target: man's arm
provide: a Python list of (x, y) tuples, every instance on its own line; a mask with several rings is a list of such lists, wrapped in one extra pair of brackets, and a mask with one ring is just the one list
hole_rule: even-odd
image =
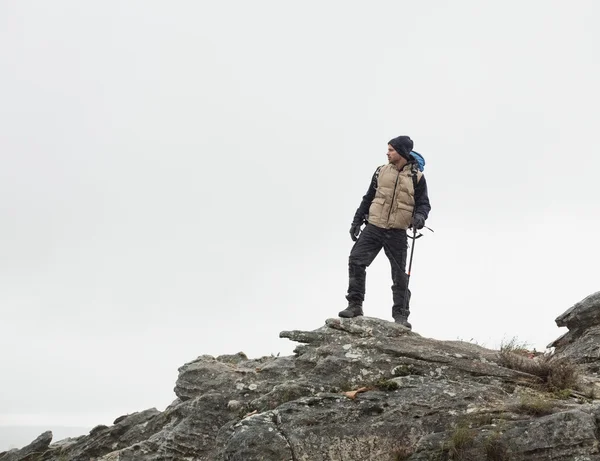
[(366, 221), (366, 217), (368, 213), (371, 203), (374, 198), (376, 193), (377, 183), (377, 179), (379, 168), (378, 168), (373, 175), (368, 189), (366, 193), (363, 197), (361, 203), (358, 208), (354, 216), (353, 225), (360, 224)]
[(424, 222), (427, 218), (431, 208), (428, 196), (428, 191), (425, 176), (422, 176), (418, 182), (415, 191), (415, 215), (418, 214), (422, 216)]

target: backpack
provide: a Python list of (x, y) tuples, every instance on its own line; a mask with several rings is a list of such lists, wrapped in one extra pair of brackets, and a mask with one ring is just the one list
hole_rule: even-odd
[(425, 166), (426, 163), (424, 157), (419, 153), (415, 151), (411, 151), (410, 153), (411, 155), (416, 161), (418, 165), (419, 170), (423, 173)]
[[(423, 156), (419, 153), (415, 151), (411, 151), (410, 154), (415, 160), (415, 162), (413, 165), (413, 179), (416, 190), (416, 176), (415, 172), (414, 167), (418, 168), (419, 171), (423, 172), (425, 167), (426, 162)], [(375, 174), (375, 178), (377, 179), (379, 175), (379, 172), (383, 165), (379, 167), (378, 167)]]

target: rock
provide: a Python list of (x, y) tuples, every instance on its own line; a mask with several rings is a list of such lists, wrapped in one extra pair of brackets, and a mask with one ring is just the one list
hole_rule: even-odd
[(96, 426), (90, 430), (89, 435), (91, 436), (95, 436), (104, 431), (108, 429), (108, 426), (104, 425), (98, 425)]
[(234, 364), (238, 364), (240, 363), (248, 360), (248, 358), (245, 353), (241, 352), (236, 353), (238, 354), (228, 355), (222, 355), (217, 357), (216, 360), (220, 362), (230, 363)]
[(262, 413), (246, 418), (234, 426), (234, 430), (230, 433), (219, 453), (219, 459), (225, 459), (229, 461), (241, 461), (267, 459), (286, 461), (294, 461), (293, 449), (288, 441), (285, 433), (279, 428), (277, 420), (278, 416), (276, 411)]
[(570, 329), (581, 328), (586, 328), (597, 325), (600, 325), (600, 291), (588, 296), (581, 301), (577, 303), (558, 317), (556, 319), (556, 324), (560, 327), (565, 326)]
[(134, 445), (139, 442), (146, 440), (161, 429), (151, 424), (152, 420), (162, 413), (153, 408), (147, 410), (122, 417), (116, 419), (117, 423), (111, 426), (97, 426), (91, 430), (89, 435), (75, 439), (67, 444), (62, 443), (51, 445), (44, 459), (58, 460), (67, 459), (71, 461), (87, 461), (91, 458), (99, 458), (116, 450)]
[(46, 431), (39, 436), (31, 443), (21, 449), (13, 450), (0, 454), (0, 461), (26, 461), (40, 459), (48, 449), (49, 446), (52, 440), (53, 435), (51, 431)]
[[(444, 454), (455, 453), (454, 459), (477, 460), (495, 459), (502, 460), (565, 460), (589, 460), (600, 460), (597, 450), (598, 441), (595, 433), (596, 427), (594, 415), (581, 411), (573, 410), (550, 415), (533, 420), (513, 421), (502, 424), (489, 425), (478, 430), (472, 430), (465, 427), (461, 429), (456, 426), (445, 432), (428, 434), (419, 441), (411, 461), (427, 461), (435, 459), (443, 459)], [(461, 444), (456, 444), (457, 436), (462, 429)], [(470, 444), (466, 442), (470, 436)]]
[[(116, 418), (112, 426), (95, 428), (87, 435), (46, 446), (45, 452), (32, 458), (14, 458), (21, 450), (0, 454), (0, 460), (57, 461), (173, 461), (185, 459), (197, 461), (379, 461), (453, 459), (530, 461), (545, 459), (556, 461), (600, 461), (598, 434), (600, 423), (600, 401), (592, 400), (600, 386), (600, 379), (593, 374), (584, 374), (580, 381), (582, 391), (568, 390), (556, 395), (540, 390), (543, 379), (535, 373), (539, 358), (519, 357), (517, 369), (506, 368), (503, 356), (497, 351), (460, 341), (441, 341), (423, 337), (396, 324), (379, 319), (360, 317), (352, 319), (328, 319), (322, 327), (312, 331), (283, 331), (279, 336), (299, 342), (293, 356), (250, 359), (243, 353), (215, 357), (204, 355), (180, 367), (175, 389), (177, 399), (162, 412), (153, 409)], [(599, 363), (595, 354), (600, 344), (600, 324), (585, 323), (594, 316), (574, 313), (565, 322), (572, 326), (571, 337), (561, 341), (561, 358), (575, 357), (588, 364)]]
[(174, 390), (176, 395), (183, 401), (188, 400), (212, 391), (223, 392), (231, 392), (242, 391), (252, 384), (256, 384), (256, 371), (254, 367), (246, 366), (244, 361), (238, 364), (228, 362), (224, 363), (218, 361), (211, 356), (202, 356), (194, 361), (186, 364), (178, 370), (180, 373)]
[(580, 365), (582, 369), (589, 373), (599, 376), (600, 370), (600, 292), (596, 292), (576, 304), (555, 319), (558, 326), (565, 326), (570, 330), (547, 346), (555, 349), (556, 358), (564, 358)]

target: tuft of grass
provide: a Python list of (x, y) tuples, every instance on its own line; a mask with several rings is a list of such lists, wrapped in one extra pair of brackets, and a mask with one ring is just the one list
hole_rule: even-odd
[(512, 338), (512, 339), (501, 344), (499, 352), (499, 361), (501, 365), (507, 368), (513, 369), (536, 375), (535, 371), (537, 368), (533, 360), (530, 358), (526, 343), (519, 343), (516, 338)]
[(578, 379), (578, 374), (576, 365), (563, 358), (557, 358), (551, 353), (546, 353), (536, 356), (536, 352), (531, 352), (527, 350), (525, 344), (519, 344), (515, 338), (501, 345), (499, 353), (499, 362), (502, 366), (529, 374), (535, 376), (539, 379), (542, 389), (551, 392), (562, 391), (576, 387)]
[(510, 455), (509, 450), (506, 444), (501, 438), (501, 434), (498, 432), (494, 432), (485, 440), (484, 445), (484, 451), (486, 455), (486, 461), (510, 461)]
[(463, 450), (472, 446), (475, 437), (473, 431), (466, 427), (462, 426), (457, 426), (452, 435), (451, 440), (452, 444), (454, 448), (459, 450)]
[(471, 460), (468, 454), (469, 449), (474, 446), (475, 436), (475, 431), (474, 431), (463, 425), (457, 425), (450, 437), (449, 441), (444, 444), (443, 452), (449, 456), (449, 459), (463, 461)]
[(519, 412), (530, 415), (535, 416), (542, 416), (550, 414), (553, 412), (555, 406), (553, 402), (549, 400), (545, 399), (540, 396), (523, 396), (518, 404), (515, 409)]
[(530, 353), (529, 348), (529, 343), (520, 341), (515, 337), (508, 340), (503, 340), (500, 347), (500, 351), (511, 352), (522, 355), (526, 355)]

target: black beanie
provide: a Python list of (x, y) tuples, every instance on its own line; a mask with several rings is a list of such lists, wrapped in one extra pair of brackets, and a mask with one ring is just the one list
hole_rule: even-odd
[(409, 136), (401, 136), (394, 138), (387, 143), (392, 146), (396, 151), (400, 155), (406, 159), (410, 161), (412, 159), (410, 153), (412, 150), (414, 145), (413, 142)]

